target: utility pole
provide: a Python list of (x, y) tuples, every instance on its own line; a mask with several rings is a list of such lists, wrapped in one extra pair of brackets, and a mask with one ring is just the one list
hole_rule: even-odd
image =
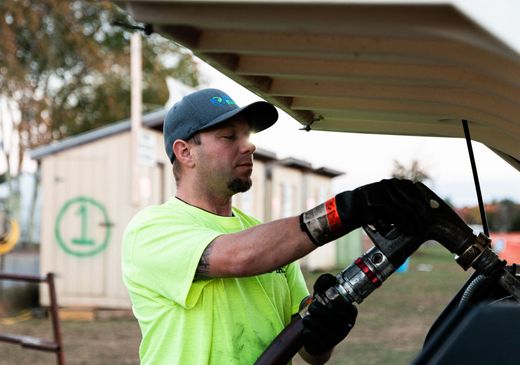
[(133, 32), (131, 39), (131, 158), (132, 180), (131, 184), (132, 196), (132, 203), (136, 208), (141, 208), (141, 193), (140, 189), (141, 167), (139, 162), (138, 151), (142, 130), (142, 55), (141, 36), (139, 32)]

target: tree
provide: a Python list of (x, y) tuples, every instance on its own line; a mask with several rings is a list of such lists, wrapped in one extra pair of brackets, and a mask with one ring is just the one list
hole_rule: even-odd
[(502, 231), (500, 232), (516, 231), (520, 229), (520, 206), (508, 198), (503, 200), (486, 205), (486, 213), (491, 231)]
[(405, 166), (398, 161), (394, 159), (394, 167), (392, 171), (392, 177), (402, 179), (407, 179), (411, 180), (415, 182), (423, 182), (432, 179), (426, 171), (425, 168), (420, 165), (419, 161), (413, 159), (409, 167)]
[(520, 232), (520, 205), (517, 205), (517, 207), (516, 211), (511, 218), (511, 219), (508, 231), (519, 232)]
[[(520, 205), (508, 199), (505, 199), (500, 201), (494, 201), (485, 205), (486, 218), (487, 218), (489, 230), (493, 232), (501, 232), (520, 231)], [(459, 215), (463, 218), (463, 220), (469, 224), (481, 224), (481, 219), (479, 206), (474, 206), (470, 207), (465, 207), (458, 210)]]
[[(131, 23), (131, 19), (120, 9), (108, 1), (95, 2), (84, 0), (71, 1), (49, 0), (0, 1), (0, 33), (2, 37), (0, 44), (0, 96), (15, 104), (19, 116), (14, 121), (20, 144), (18, 172), (26, 149), (49, 143), (53, 140), (79, 133), (130, 116), (130, 65), (129, 46), (130, 32), (111, 23), (115, 20)], [(163, 105), (168, 99), (167, 77), (174, 77), (191, 86), (198, 85), (198, 72), (191, 53), (157, 35), (152, 35), (143, 41), (143, 112), (149, 111)]]

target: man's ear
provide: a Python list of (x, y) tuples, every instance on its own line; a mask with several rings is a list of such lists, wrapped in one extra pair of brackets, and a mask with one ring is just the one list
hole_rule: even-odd
[(189, 167), (194, 167), (194, 161), (192, 152), (192, 147), (186, 140), (176, 139), (173, 144), (173, 151), (175, 155), (176, 160), (177, 160), (183, 165)]

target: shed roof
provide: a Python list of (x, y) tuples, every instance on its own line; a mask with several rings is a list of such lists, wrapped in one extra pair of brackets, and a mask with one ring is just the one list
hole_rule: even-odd
[(303, 160), (291, 157), (287, 157), (289, 158), (285, 158), (278, 161), (277, 164), (289, 167), (291, 167), (305, 171), (315, 171), (312, 167), (311, 163), (308, 162)]
[[(131, 126), (131, 122), (129, 118), (124, 120), (83, 133), (60, 140), (47, 145), (36, 148), (30, 152), (31, 159), (39, 160), (45, 156), (59, 152), (104, 138), (130, 130)], [(166, 111), (165, 109), (160, 109), (143, 115), (142, 120), (143, 125), (153, 129), (157, 129), (162, 131), (162, 126)]]
[(317, 175), (320, 175), (332, 178), (335, 177), (340, 176), (345, 173), (331, 168), (325, 167), (314, 168), (311, 163), (303, 160), (291, 157), (290, 157), (279, 160), (275, 162), (278, 165), (294, 168), (306, 172), (310, 172)]
[[(192, 50), (195, 54), (233, 79), (282, 109), (310, 129), (400, 135), (463, 137), (462, 119), (469, 121), (472, 138), (485, 144), (519, 170), (520, 162), (520, 55), (469, 16), (469, 12), (447, 1), (383, 1), (239, 0), (118, 0), (138, 21), (152, 24), (155, 30)], [(495, 6), (503, 6), (504, 2), (497, 2)]]
[(334, 177), (340, 176), (345, 174), (345, 173), (331, 168), (325, 167), (321, 167), (314, 170), (314, 173), (320, 175), (333, 178)]
[(254, 158), (261, 161), (266, 162), (278, 160), (277, 159), (276, 153), (257, 147), (254, 153)]

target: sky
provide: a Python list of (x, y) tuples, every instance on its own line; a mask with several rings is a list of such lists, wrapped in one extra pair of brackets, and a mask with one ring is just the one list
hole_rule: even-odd
[[(449, 200), (458, 207), (478, 205), (469, 157), (465, 140), (456, 138), (398, 136), (312, 131), (308, 132), (300, 130), (301, 125), (279, 109), (280, 119), (274, 126), (252, 137), (253, 142), (259, 147), (276, 153), (278, 158), (293, 157), (311, 162), (315, 168), (323, 166), (344, 172), (343, 176), (333, 179), (333, 189), (335, 193), (386, 178), (390, 177), (396, 160), (407, 167), (415, 159), (432, 178), (427, 185), (441, 197)], [(454, 5), (513, 49), (520, 53), (520, 23), (517, 18), (520, 13), (520, 0), (452, 0)], [(489, 202), (495, 200), (510, 199), (520, 203), (520, 172), (479, 142), (472, 142), (484, 201)], [(209, 86), (219, 88), (227, 92), (240, 106), (261, 99), (257, 96), (204, 63), (200, 61), (202, 72)], [(429, 0), (422, 2), (434, 3), (446, 0)]]

